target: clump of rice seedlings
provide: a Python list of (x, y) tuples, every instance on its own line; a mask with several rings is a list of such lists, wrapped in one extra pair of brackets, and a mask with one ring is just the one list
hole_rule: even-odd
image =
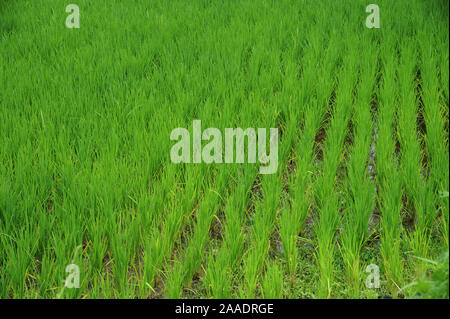
[(262, 298), (273, 299), (279, 299), (283, 298), (283, 285), (284, 281), (283, 274), (279, 266), (275, 263), (274, 263), (267, 266), (264, 275), (262, 285), (261, 294)]

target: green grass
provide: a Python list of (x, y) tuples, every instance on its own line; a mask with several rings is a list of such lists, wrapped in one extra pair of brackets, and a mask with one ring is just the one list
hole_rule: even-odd
[[(149, 0), (74, 1), (80, 8), (80, 29), (66, 29), (67, 4), (62, 0), (0, 0), (0, 298), (376, 298), (380, 296), (423, 298), (448, 298), (448, 268), (440, 256), (449, 249), (449, 120), (449, 27), (448, 0), (379, 0), (381, 28), (372, 30), (365, 27), (367, 1), (264, 0), (260, 1), (171, 1)], [(203, 128), (279, 128), (278, 169), (274, 175), (259, 175), (257, 164), (175, 164), (170, 161), (171, 131), (179, 126), (191, 130), (195, 119), (201, 119)], [(375, 264), (380, 268), (380, 289), (366, 288), (366, 265)], [(80, 289), (64, 287), (69, 263), (80, 267)]]

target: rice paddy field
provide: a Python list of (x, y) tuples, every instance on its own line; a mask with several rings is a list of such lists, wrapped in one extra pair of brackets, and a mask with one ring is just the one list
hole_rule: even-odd
[[(449, 2), (445, 0), (384, 0), (362, 1), (263, 0), (259, 1), (161, 0), (0, 0), (0, 298), (448, 298), (449, 206)], [(195, 119), (202, 120), (202, 128), (279, 128), (278, 169), (274, 174), (260, 174), (257, 163), (173, 163), (170, 158), (172, 129), (179, 127), (191, 130)], [(78, 4), (80, 12), (80, 28), (66, 28), (67, 4)], [(372, 2), (379, 6), (380, 28), (368, 28), (366, 7)], [(79, 288), (66, 287), (67, 265), (79, 266)]]

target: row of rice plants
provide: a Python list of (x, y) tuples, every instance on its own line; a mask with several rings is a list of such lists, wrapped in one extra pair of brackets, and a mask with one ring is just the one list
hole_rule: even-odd
[(320, 273), (318, 293), (318, 297), (322, 298), (331, 296), (334, 282), (334, 261), (336, 246), (335, 236), (339, 225), (340, 217), (340, 199), (335, 188), (339, 171), (340, 164), (343, 157), (343, 151), (344, 143), (348, 130), (348, 125), (352, 115), (353, 105), (353, 92), (357, 82), (358, 58), (356, 54), (356, 47), (354, 39), (347, 39), (345, 49), (348, 53), (343, 61), (342, 70), (338, 79), (339, 83), (336, 92), (336, 96), (329, 126), (326, 132), (326, 139), (323, 146), (323, 159), (322, 170), (319, 175), (315, 185), (315, 194), (318, 210), (314, 228), (317, 239), (317, 250), (316, 254), (317, 262)]
[[(312, 179), (313, 161), (313, 151), (315, 138), (320, 128), (328, 106), (335, 79), (332, 75), (338, 58), (339, 50), (339, 45), (333, 41), (328, 44), (323, 62), (318, 71), (313, 61), (314, 61), (314, 56), (309, 62), (305, 60), (304, 65), (304, 97), (300, 100), (306, 108), (304, 118), (303, 129), (299, 140), (294, 151), (297, 163), (295, 173), (290, 182), (291, 209), (284, 210), (280, 220), (280, 235), (282, 243), (288, 271), (291, 277), (291, 285), (293, 282), (293, 278), (296, 274), (298, 269), (298, 250), (297, 246), (298, 240), (298, 236), (303, 229), (310, 209), (310, 191), (309, 187)], [(319, 37), (313, 37), (310, 41), (318, 41), (311, 45), (310, 50), (315, 54), (319, 54), (323, 49), (322, 44)], [(317, 90), (313, 90), (312, 83), (319, 83)], [(319, 74), (327, 74), (331, 76), (317, 78)], [(312, 98), (314, 93), (317, 98)]]
[(376, 145), (376, 178), (378, 190), (378, 204), (380, 208), (381, 216), (381, 254), (383, 259), (388, 288), (395, 297), (398, 290), (403, 284), (403, 271), (404, 267), (401, 246), (401, 236), (403, 232), (401, 212), (402, 210), (402, 185), (401, 178), (399, 174), (399, 165), (397, 155), (395, 152), (396, 144), (396, 133), (394, 127), (394, 123), (397, 103), (396, 98), (396, 77), (397, 73), (398, 59), (395, 54), (395, 43), (391, 38), (386, 40), (381, 49), (382, 73), (383, 75), (379, 98), (379, 111), (377, 114), (378, 137)]
[[(448, 99), (448, 92), (445, 98), (445, 88), (442, 94), (439, 85), (438, 69), (440, 65), (438, 60), (437, 53), (432, 45), (433, 36), (430, 38), (429, 33), (423, 33), (420, 38), (420, 47), (421, 61), (420, 66), (422, 99), (424, 108), (424, 117), (426, 128), (426, 134), (424, 137), (426, 146), (429, 171), (428, 180), (429, 186), (428, 191), (432, 193), (433, 201), (437, 203), (441, 213), (440, 230), (442, 234), (442, 238), (448, 248), (449, 231), (448, 197), (443, 193), (449, 189), (449, 158), (447, 145), (448, 141), (448, 132), (445, 131), (445, 122), (448, 117), (448, 112), (445, 108), (448, 104), (443, 103), (443, 99)], [(442, 69), (443, 76), (445, 78), (445, 70)]]
[[(359, 70), (360, 77), (354, 109), (353, 124), (353, 143), (351, 147), (348, 161), (345, 165), (347, 173), (346, 180), (346, 190), (344, 214), (342, 230), (340, 237), (342, 247), (341, 251), (345, 266), (346, 279), (351, 291), (351, 296), (355, 297), (359, 296), (361, 283), (360, 254), (362, 248), (368, 238), (368, 230), (369, 220), (375, 206), (375, 185), (369, 171), (372, 136), (374, 128), (371, 111), (373, 91), (375, 87), (377, 76), (377, 62), (376, 50), (363, 50), (361, 66)], [(368, 45), (362, 41), (363, 45)]]

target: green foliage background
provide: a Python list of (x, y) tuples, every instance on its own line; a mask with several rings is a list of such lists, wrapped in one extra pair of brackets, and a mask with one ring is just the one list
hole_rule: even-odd
[[(449, 23), (447, 0), (413, 1), (376, 0), (380, 9), (381, 29), (369, 29), (365, 27), (367, 1), (316, 1), (306, 0), (250, 1), (74, 0), (81, 10), (81, 29), (65, 28), (67, 0), (0, 0), (0, 298), (217, 298), (222, 297), (305, 298), (373, 298), (384, 296), (448, 297), (448, 291), (420, 284), (418, 290), (403, 287), (418, 280), (448, 281), (448, 272), (439, 268), (429, 277), (434, 264), (424, 261), (437, 259), (442, 249), (448, 251), (448, 197), (441, 197), (439, 192), (448, 191)], [(255, 165), (177, 165), (170, 163), (170, 131), (177, 127), (191, 128), (193, 119), (201, 119), (203, 127), (278, 127), (280, 132), (279, 167), (277, 174), (260, 176)], [(81, 267), (81, 288), (64, 290), (65, 267), (72, 262)], [(381, 289), (369, 289), (364, 285), (369, 263), (380, 266)]]

